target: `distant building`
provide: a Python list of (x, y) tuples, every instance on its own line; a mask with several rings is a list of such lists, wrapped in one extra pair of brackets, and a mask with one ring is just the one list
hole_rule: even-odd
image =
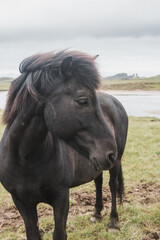
[(141, 78), (138, 76), (138, 73), (134, 74), (133, 75), (133, 79)]

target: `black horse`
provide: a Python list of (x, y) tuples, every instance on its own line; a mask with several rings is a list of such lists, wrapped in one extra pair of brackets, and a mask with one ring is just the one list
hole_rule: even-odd
[(128, 124), (128, 119), (125, 111), (122, 105), (113, 97), (104, 93), (99, 93), (95, 91), (100, 83), (100, 78), (95, 63), (95, 58), (79, 52), (70, 51), (62, 51), (56, 53), (38, 54), (26, 59), (21, 63), (20, 68), (21, 75), (13, 82), (10, 88), (6, 107), (3, 117), (3, 122), (7, 125), (0, 144), (0, 180), (7, 191), (11, 193), (13, 200), (17, 207), (24, 221), (28, 240), (40, 240), (36, 207), (38, 203), (43, 202), (50, 204), (54, 208), (55, 228), (53, 236), (53, 240), (67, 240), (66, 228), (66, 224), (69, 206), (69, 188), (88, 182), (94, 179), (96, 184), (96, 199), (95, 210), (92, 219), (96, 220), (101, 218), (102, 202), (102, 170), (109, 170), (110, 174), (110, 179), (109, 183), (112, 196), (111, 222), (109, 228), (112, 229), (118, 229), (118, 215), (116, 205), (116, 195), (119, 194), (121, 201), (123, 193), (123, 179), (121, 165), (121, 158), (124, 151), (126, 140)]

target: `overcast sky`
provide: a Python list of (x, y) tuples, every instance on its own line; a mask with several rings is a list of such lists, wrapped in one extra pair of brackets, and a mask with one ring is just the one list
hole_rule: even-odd
[(97, 61), (101, 75), (107, 76), (121, 72), (125, 72), (129, 74), (137, 73), (141, 76), (148, 76), (160, 74), (160, 0), (26, 0), (0, 0), (0, 76), (11, 76), (15, 77), (19, 74), (18, 69), (20, 62), (26, 57), (38, 52), (42, 52), (54, 50), (61, 50), (67, 48), (79, 50), (87, 53), (91, 55), (100, 55)]

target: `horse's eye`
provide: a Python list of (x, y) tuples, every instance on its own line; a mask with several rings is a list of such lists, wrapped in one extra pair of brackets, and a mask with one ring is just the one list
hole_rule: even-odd
[(88, 99), (86, 98), (81, 98), (76, 100), (79, 105), (82, 106), (88, 106)]

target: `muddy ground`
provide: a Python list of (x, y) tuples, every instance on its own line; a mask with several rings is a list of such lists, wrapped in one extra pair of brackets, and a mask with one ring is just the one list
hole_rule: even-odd
[[(160, 202), (160, 184), (142, 184), (135, 187), (128, 187), (129, 190), (126, 192), (123, 200), (123, 204), (127, 203), (131, 203), (132, 205), (137, 203), (142, 204), (154, 204)], [(68, 218), (70, 219), (78, 215), (89, 215), (91, 216), (94, 211), (95, 199), (95, 193), (89, 193), (88, 191), (76, 188), (70, 195), (70, 207), (69, 214)], [(23, 221), (18, 211), (15, 206), (12, 206), (7, 208), (0, 208), (0, 233), (4, 231), (5, 228), (10, 228), (10, 227), (16, 231), (19, 227), (23, 226)], [(104, 209), (102, 212), (102, 216), (106, 215), (110, 213), (111, 201), (111, 197), (108, 187), (107, 190), (103, 189), (103, 199)], [(38, 215), (40, 219), (44, 217), (53, 215), (52, 209), (44, 205), (38, 206)], [(159, 233), (155, 232), (151, 233), (149, 232), (143, 240), (160, 239)], [(52, 229), (44, 230), (48, 231)], [(50, 228), (54, 227), (52, 225)], [(44, 231), (41, 229), (42, 233)]]

